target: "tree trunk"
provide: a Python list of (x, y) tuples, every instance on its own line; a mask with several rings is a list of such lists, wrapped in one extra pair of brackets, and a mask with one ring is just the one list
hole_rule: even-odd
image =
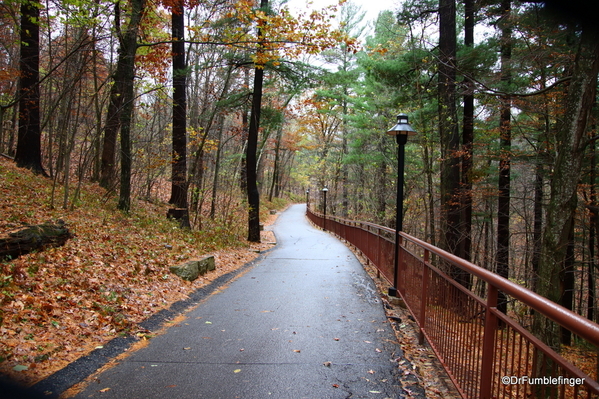
[(17, 145), (15, 159), (17, 166), (29, 168), (36, 173), (46, 176), (46, 172), (42, 166), (41, 147), (40, 104), (39, 69), (39, 32), (40, 4), (32, 1), (26, 1), (21, 4), (20, 50), (19, 111), (19, 123)]
[(534, 202), (533, 243), (533, 252), (531, 260), (532, 272), (532, 276), (530, 289), (536, 292), (537, 286), (542, 238), (543, 220), (543, 181), (541, 160), (539, 158), (535, 167)]
[[(242, 139), (242, 143), (244, 143), (245, 150), (240, 160), (239, 175), (239, 184), (241, 191), (246, 193), (248, 192), (247, 177), (247, 135), (246, 133), (249, 129), (249, 112), (252, 110), (248, 110), (246, 106), (244, 106), (242, 112), (242, 126), (243, 130)], [(248, 88), (250, 84), (249, 69), (244, 68), (244, 85)]]
[(218, 135), (217, 139), (218, 145), (215, 159), (214, 172), (212, 187), (210, 214), (210, 218), (214, 220), (216, 213), (216, 204), (218, 196), (218, 185), (220, 170), (221, 156), (223, 148), (223, 144), (222, 140), (224, 127), (224, 117), (222, 114), (219, 116), (218, 129)]
[(276, 197), (275, 192), (277, 193), (279, 192), (281, 168), (280, 162), (280, 153), (281, 149), (280, 149), (283, 130), (282, 126), (278, 128), (277, 133), (275, 144), (275, 155), (272, 175), (272, 179), (271, 184), (269, 190), (269, 196), (268, 200), (272, 202), (273, 197)]
[[(599, 66), (599, 32), (592, 27), (583, 29), (574, 65), (574, 69), (565, 99), (563, 117), (556, 129), (556, 157), (552, 168), (553, 172), (549, 200), (546, 210), (546, 221), (542, 239), (537, 292), (541, 295), (557, 303), (560, 301), (560, 274), (566, 258), (566, 252), (572, 220), (577, 206), (577, 188), (580, 176), (585, 145), (583, 139), (587, 129), (588, 119), (594, 104)], [(556, 324), (535, 314), (532, 331), (553, 348), (559, 348), (559, 331)]]
[[(500, 153), (498, 187), (497, 222), (497, 249), (495, 261), (496, 273), (505, 278), (509, 277), (510, 228), (510, 206), (511, 154), (511, 98), (508, 94), (500, 98), (501, 104), (499, 128), (500, 136)], [(500, 18), (501, 34), (501, 80), (504, 91), (508, 92), (512, 80), (511, 63), (512, 52), (511, 37), (512, 33), (511, 26), (511, 0), (502, 0), (501, 7), (502, 14)], [(503, 292), (499, 292), (498, 309), (504, 313), (507, 313), (507, 298)]]
[[(560, 290), (562, 294), (561, 297), (560, 304), (569, 310), (573, 310), (574, 299), (575, 269), (574, 271), (575, 261), (574, 225), (574, 219), (570, 223), (570, 227), (569, 238), (566, 253), (566, 257), (564, 261), (564, 266), (560, 273)], [(572, 332), (561, 326), (561, 344), (566, 345), (571, 345)]]
[[(387, 202), (387, 192), (386, 188), (388, 183), (388, 175), (387, 177), (388, 170), (387, 157), (381, 157), (381, 158), (377, 166), (378, 172), (376, 175), (376, 183), (374, 188), (376, 195), (376, 205), (375, 214), (376, 216), (375, 223), (382, 224), (386, 224)], [(379, 138), (377, 141), (377, 149), (380, 154), (385, 154), (385, 142)], [(359, 190), (359, 192), (363, 192), (363, 190)]]
[[(596, 299), (595, 284), (595, 270), (597, 263), (595, 256), (595, 251), (597, 228), (599, 221), (597, 212), (590, 211), (589, 232), (589, 240), (588, 244), (589, 252), (589, 257), (587, 277), (588, 286), (587, 309), (587, 318), (592, 321), (595, 321), (595, 303)], [(596, 180), (596, 143), (592, 142), (590, 148), (591, 153), (590, 182), (590, 205), (596, 207), (597, 205), (595, 186)]]
[[(461, 190), (460, 202), (461, 210), (461, 227), (459, 251), (459, 256), (469, 261), (471, 260), (471, 241), (472, 219), (472, 195), (473, 185), (472, 180), (473, 158), (474, 126), (474, 82), (468, 77), (464, 77), (464, 95), (462, 145)], [(465, 0), (465, 22), (464, 26), (465, 38), (465, 45), (471, 49), (474, 45), (475, 8), (474, 6), (474, 0)]]
[[(111, 191), (114, 187), (116, 179), (116, 157), (117, 139), (120, 128), (120, 124), (123, 101), (123, 89), (120, 83), (120, 77), (124, 73), (123, 69), (125, 65), (122, 59), (124, 56), (123, 51), (124, 51), (122, 42), (121, 41), (117, 63), (117, 68), (112, 77), (114, 83), (113, 84), (110, 91), (102, 149), (100, 164), (100, 178), (99, 182), (100, 186)], [(115, 14), (115, 29), (120, 33), (120, 1), (117, 1), (114, 6)]]
[[(456, 53), (457, 49), (456, 30), (456, 7), (455, 0), (439, 0), (439, 24), (440, 28), (439, 41), (439, 60), (438, 64), (439, 78), (438, 84), (439, 108), (439, 134), (441, 142), (441, 214), (443, 237), (443, 248), (454, 254), (458, 251), (460, 236), (460, 208), (459, 204), (460, 190), (460, 177), (459, 152), (460, 140), (457, 119), (456, 94)], [(466, 275), (462, 270), (456, 267), (449, 266), (449, 273), (460, 284), (467, 286)]]
[(125, 33), (121, 41), (117, 71), (119, 74), (115, 76), (115, 84), (122, 86), (122, 95), (123, 99), (122, 108), (122, 112), (120, 116), (121, 134), (121, 175), (120, 190), (118, 208), (126, 212), (130, 211), (131, 191), (131, 179), (132, 157), (130, 133), (133, 118), (134, 94), (134, 85), (135, 57), (138, 46), (137, 43), (137, 37), (143, 14), (145, 4), (145, 0), (131, 0), (131, 15), (129, 24)]
[[(248, 143), (246, 149), (247, 185), (247, 194), (249, 211), (248, 218), (248, 241), (253, 242), (260, 242), (259, 209), (260, 205), (259, 192), (257, 184), (257, 151), (258, 137), (260, 122), (264, 73), (264, 65), (256, 65), (254, 79), (251, 112), (249, 123), (248, 138)], [(261, 0), (260, 8), (266, 11), (268, 4), (268, 0)], [(259, 28), (258, 35), (259, 39), (263, 34)], [(258, 52), (262, 51), (261, 46), (259, 46)]]
[(187, 116), (186, 83), (187, 73), (185, 57), (184, 20), (184, 10), (183, 1), (179, 0), (172, 8), (171, 18), (172, 22), (172, 41), (173, 83), (173, 116), (172, 139), (172, 172), (171, 195), (169, 203), (174, 205), (178, 208), (187, 208), (187, 131), (186, 120)]

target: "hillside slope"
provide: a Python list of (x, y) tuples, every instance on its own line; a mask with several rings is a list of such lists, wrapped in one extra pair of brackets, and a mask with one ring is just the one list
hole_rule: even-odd
[[(264, 232), (262, 244), (249, 245), (243, 237), (245, 216), (243, 209), (230, 225), (204, 223), (202, 232), (181, 230), (171, 221), (165, 220), (168, 204), (153, 204), (141, 201), (134, 202), (132, 214), (126, 215), (115, 209), (115, 201), (96, 185), (84, 184), (79, 200), (72, 209), (61, 209), (63, 190), (60, 186), (55, 189), (55, 207), (51, 209), (52, 181), (15, 167), (11, 161), (0, 157), (0, 233), (26, 225), (63, 220), (74, 235), (63, 247), (49, 249), (12, 260), (0, 260), (0, 372), (19, 382), (31, 384), (42, 379), (118, 335), (128, 333), (142, 337), (146, 333), (137, 329), (136, 324), (223, 274), (227, 273), (254, 259), (260, 251), (271, 247), (274, 237), (268, 232)], [(182, 263), (189, 259), (197, 259), (207, 255), (215, 255), (218, 269), (189, 284), (169, 272), (169, 266)]]

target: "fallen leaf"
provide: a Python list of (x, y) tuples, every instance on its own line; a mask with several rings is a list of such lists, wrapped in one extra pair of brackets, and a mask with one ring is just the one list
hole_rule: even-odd
[(293, 350), (293, 352), (298, 353), (302, 352), (300, 351), (302, 350)]
[(339, 341), (341, 339), (339, 338), (334, 338), (335, 341)]
[(185, 350), (191, 350), (191, 347), (184, 347), (186, 348), (182, 348)]
[(17, 372), (28, 370), (28, 366), (24, 365), (15, 365), (13, 368), (14, 371), (19, 371)]
[(375, 374), (375, 371), (371, 369), (371, 370), (368, 371), (369, 374)]
[(103, 393), (108, 391), (112, 388), (105, 388), (103, 389), (102, 389), (98, 392), (102, 392)]
[(331, 385), (335, 388), (339, 388), (339, 385), (337, 384), (333, 384)]
[(234, 373), (240, 373), (241, 371), (241, 369), (238, 369), (234, 370)]

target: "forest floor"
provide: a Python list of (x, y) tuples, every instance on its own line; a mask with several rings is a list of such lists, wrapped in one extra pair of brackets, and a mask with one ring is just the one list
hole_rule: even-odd
[[(260, 252), (272, 247), (275, 239), (271, 232), (264, 230), (260, 245), (245, 241), (245, 215), (232, 212), (226, 220), (213, 221), (205, 218), (202, 231), (181, 230), (176, 223), (165, 218), (169, 204), (134, 200), (130, 214), (126, 215), (116, 209), (114, 198), (107, 196), (105, 190), (94, 184), (83, 183), (78, 200), (73, 205), (72, 198), (76, 188), (74, 183), (65, 209), (63, 200), (65, 189), (59, 185), (54, 189), (55, 203), (52, 207), (53, 181), (16, 167), (11, 160), (0, 157), (0, 233), (17, 229), (23, 226), (63, 220), (74, 236), (62, 247), (50, 248), (14, 259), (0, 261), (0, 372), (15, 381), (30, 385), (46, 377), (119, 335), (132, 333), (143, 339), (148, 332), (140, 329), (137, 324), (220, 276), (236, 269), (257, 257)], [(217, 268), (192, 282), (184, 281), (170, 272), (168, 267), (211, 255), (215, 257)], [(276, 218), (265, 209), (261, 218), (266, 226)]]
[[(115, 200), (96, 184), (83, 183), (78, 201), (67, 200), (67, 209), (63, 206), (64, 186), (54, 188), (56, 205), (52, 206), (53, 181), (16, 167), (11, 160), (0, 158), (0, 233), (24, 226), (63, 220), (74, 235), (64, 246), (21, 256), (17, 259), (0, 261), (0, 373), (25, 385), (32, 385), (118, 336), (128, 334), (137, 336), (141, 340), (150, 337), (150, 332), (140, 328), (137, 324), (223, 275), (239, 268), (273, 246), (275, 238), (271, 231), (262, 231), (262, 244), (250, 244), (245, 239), (245, 214), (231, 214), (226, 220), (212, 221), (205, 218), (202, 231), (181, 230), (176, 223), (165, 218), (169, 204), (136, 200), (128, 216), (115, 209)], [(415, 324), (406, 310), (395, 305), (387, 307), (388, 316), (396, 318), (396, 335), (409, 362), (398, 365), (404, 372), (417, 375), (429, 398), (445, 398), (457, 396), (430, 348), (418, 344)], [(211, 255), (215, 256), (217, 268), (192, 283), (184, 281), (169, 272), (169, 266)], [(283, 207), (283, 203), (267, 205), (260, 216), (266, 226), (277, 218), (267, 210)], [(386, 282), (376, 276), (374, 268), (365, 266), (378, 287), (385, 301)]]

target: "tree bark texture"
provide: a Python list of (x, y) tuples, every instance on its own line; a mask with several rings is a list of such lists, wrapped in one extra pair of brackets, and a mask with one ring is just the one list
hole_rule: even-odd
[[(119, 49), (119, 56), (117, 62), (117, 68), (112, 77), (113, 83), (110, 92), (103, 140), (100, 164), (100, 177), (99, 182), (100, 186), (108, 190), (112, 190), (116, 182), (116, 154), (118, 133), (120, 129), (120, 117), (122, 110), (123, 99), (122, 94), (123, 89), (118, 79), (123, 73), (124, 64), (121, 60), (121, 52)], [(117, 31), (120, 31), (120, 2), (117, 1), (114, 6), (115, 14), (115, 26)]]
[(39, 30), (40, 4), (32, 1), (26, 1), (21, 4), (20, 53), (19, 66), (20, 70), (19, 91), (19, 120), (17, 144), (15, 159), (17, 166), (25, 167), (45, 176), (46, 172), (42, 166), (41, 144), (40, 109), (39, 64), (39, 53), (40, 49), (39, 36)]
[[(460, 238), (460, 161), (459, 157), (460, 141), (457, 118), (456, 93), (456, 53), (457, 49), (456, 28), (456, 7), (455, 0), (439, 0), (439, 17), (440, 25), (438, 75), (439, 117), (439, 134), (441, 142), (441, 216), (443, 236), (442, 241), (444, 249), (452, 253), (457, 253)], [(467, 285), (466, 275), (461, 269), (450, 266), (449, 274), (457, 281), (463, 285)]]
[[(469, 261), (471, 260), (471, 245), (472, 217), (473, 206), (472, 199), (473, 182), (472, 181), (473, 157), (474, 129), (474, 113), (475, 109), (474, 100), (474, 93), (475, 89), (474, 82), (469, 77), (465, 77), (464, 81), (462, 147), (461, 186), (460, 204), (461, 208), (460, 238), (459, 251), (458, 256)], [(474, 45), (475, 7), (474, 0), (464, 0), (465, 16), (464, 29), (465, 45), (471, 49)]]
[(187, 148), (186, 128), (187, 106), (186, 93), (187, 69), (185, 56), (184, 21), (184, 11), (183, 2), (179, 1), (173, 7), (171, 16), (172, 22), (172, 37), (173, 41), (172, 45), (173, 77), (173, 117), (172, 140), (172, 173), (171, 196), (169, 203), (173, 204), (179, 208), (187, 208)]
[[(501, 97), (499, 129), (500, 135), (500, 154), (498, 184), (497, 215), (497, 249), (495, 261), (495, 267), (496, 273), (505, 278), (509, 278), (510, 230), (511, 158), (511, 112), (512, 100), (509, 94)], [(502, 0), (501, 7), (502, 14), (500, 19), (501, 39), (500, 51), (501, 55), (501, 80), (504, 90), (508, 93), (512, 79), (511, 62), (512, 54), (511, 4), (511, 0)], [(507, 299), (504, 293), (500, 291), (498, 309), (505, 313), (507, 312)]]
[[(257, 65), (255, 69), (252, 102), (248, 133), (248, 141), (246, 149), (247, 187), (248, 209), (248, 241), (253, 242), (260, 242), (260, 227), (259, 216), (260, 198), (257, 182), (257, 157), (258, 137), (260, 121), (264, 75), (264, 65)], [(261, 0), (260, 6), (264, 11), (268, 6), (268, 0)], [(257, 37), (263, 36), (260, 29)], [(261, 51), (260, 46), (258, 51)]]
[(135, 56), (138, 48), (137, 41), (137, 36), (143, 15), (145, 4), (145, 0), (131, 0), (131, 14), (130, 21), (120, 43), (119, 56), (117, 70), (118, 74), (115, 75), (115, 85), (120, 85), (122, 89), (122, 111), (120, 117), (121, 135), (120, 139), (121, 147), (121, 178), (118, 208), (126, 212), (130, 210), (131, 194), (131, 179), (132, 157), (130, 134), (133, 116), (134, 98)]
[(257, 182), (257, 151), (258, 135), (260, 120), (263, 80), (264, 76), (264, 72), (263, 68), (255, 68), (254, 91), (252, 99), (252, 108), (249, 122), (248, 141), (246, 149), (246, 165), (247, 187), (247, 194), (249, 210), (248, 219), (248, 241), (253, 242), (260, 242), (259, 215), (260, 198)]

